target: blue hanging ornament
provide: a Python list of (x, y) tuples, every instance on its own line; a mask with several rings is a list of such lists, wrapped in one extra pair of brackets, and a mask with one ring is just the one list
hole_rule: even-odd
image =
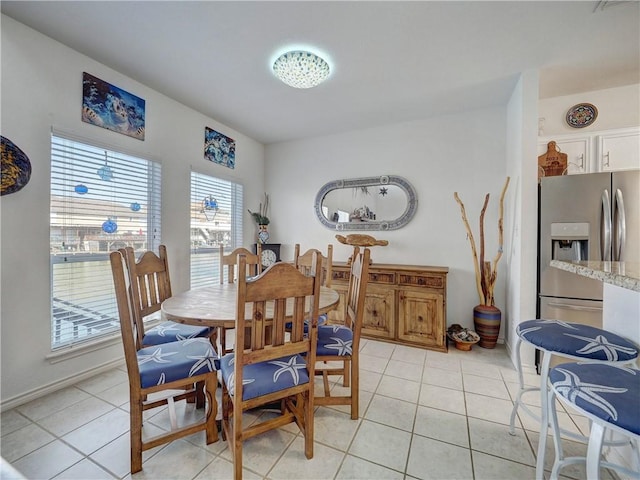
[(134, 202), (130, 204), (130, 209), (135, 212), (136, 212), (140, 211), (141, 207), (139, 203), (135, 202)]
[(117, 223), (113, 220), (110, 217), (107, 221), (103, 222), (102, 226), (102, 230), (106, 233), (110, 234), (116, 232), (118, 227)]
[(105, 181), (111, 181), (113, 178), (113, 173), (112, 168), (105, 164), (104, 166), (97, 170), (97, 173), (100, 178)]
[(74, 189), (77, 194), (83, 195), (89, 192), (87, 191), (89, 190), (87, 186), (83, 184), (77, 184)]
[(206, 220), (210, 221), (214, 220), (219, 209), (218, 202), (213, 195), (208, 195), (203, 198), (202, 203), (202, 207), (201, 212), (204, 213)]

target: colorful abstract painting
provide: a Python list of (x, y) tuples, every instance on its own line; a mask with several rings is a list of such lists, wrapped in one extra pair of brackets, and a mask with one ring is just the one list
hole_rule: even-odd
[(145, 100), (140, 98), (90, 74), (83, 72), (83, 92), (82, 121), (95, 125), (141, 140), (145, 140)]
[(234, 140), (208, 127), (205, 127), (205, 134), (204, 155), (205, 159), (225, 166), (232, 169), (235, 169), (235, 150), (236, 146)]

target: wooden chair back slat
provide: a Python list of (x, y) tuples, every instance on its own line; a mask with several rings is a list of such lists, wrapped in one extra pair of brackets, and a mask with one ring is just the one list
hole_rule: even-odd
[(224, 246), (220, 245), (219, 251), (220, 275), (220, 284), (225, 284), (225, 271), (227, 275), (227, 283), (235, 283), (237, 274), (238, 275), (241, 270), (237, 267), (237, 258), (238, 254), (244, 254), (247, 259), (247, 266), (244, 271), (246, 276), (255, 276), (261, 272), (261, 263), (259, 254), (254, 254), (245, 248), (241, 247), (236, 248), (230, 253), (225, 255), (224, 250)]
[(133, 313), (134, 307), (132, 304), (132, 299), (126, 261), (121, 251), (117, 251), (110, 254), (110, 260), (114, 282), (115, 292), (120, 321), (121, 332), (125, 356), (125, 360), (130, 382), (131, 388), (141, 389), (139, 370), (137, 359), (137, 345), (138, 337), (136, 332), (137, 328)]
[(322, 261), (322, 285), (331, 288), (332, 278), (333, 252), (333, 245), (329, 244), (327, 248), (327, 254), (325, 257), (320, 250), (312, 249), (307, 250), (304, 254), (300, 254), (300, 244), (296, 244), (294, 248), (294, 266), (307, 275), (312, 269), (312, 260), (314, 252), (318, 253), (319, 257)]
[(133, 315), (136, 326), (138, 342), (137, 348), (141, 348), (144, 335), (144, 318), (159, 311), (163, 301), (172, 296), (167, 250), (165, 245), (160, 245), (158, 256), (152, 251), (145, 251), (137, 261), (133, 248), (127, 247), (119, 250), (126, 262), (131, 292), (134, 305)]
[[(315, 276), (306, 276), (287, 263), (278, 263), (269, 267), (260, 275), (252, 279), (241, 279), (238, 283), (238, 296), (236, 330), (236, 342), (240, 341), (241, 331), (248, 329), (251, 333), (250, 345), (242, 351), (236, 348), (236, 365), (242, 365), (245, 354), (255, 358), (277, 358), (285, 355), (284, 351), (302, 353), (308, 349), (308, 338), (304, 338), (304, 322), (312, 312), (317, 312), (319, 303), (320, 285)], [(245, 319), (245, 305), (248, 301), (253, 303), (251, 318)], [(238, 258), (238, 264), (242, 270), (247, 261), (242, 253)], [(292, 332), (287, 336), (285, 326), (287, 322), (292, 322)], [(308, 308), (306, 297), (312, 297), (311, 312), (304, 313)], [(267, 311), (272, 312), (272, 317), (267, 321)], [(317, 333), (312, 328), (314, 337)]]

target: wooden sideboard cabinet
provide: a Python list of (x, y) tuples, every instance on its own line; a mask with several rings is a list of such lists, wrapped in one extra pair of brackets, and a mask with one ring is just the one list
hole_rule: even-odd
[[(369, 279), (365, 301), (365, 311), (361, 336), (447, 352), (446, 332), (446, 278), (449, 268), (411, 265), (381, 264), (374, 264), (369, 267)], [(344, 263), (335, 263), (333, 267), (332, 286), (340, 295), (340, 303), (337, 309), (329, 313), (329, 321), (343, 321), (345, 313), (344, 299), (346, 295), (349, 281), (349, 267)]]

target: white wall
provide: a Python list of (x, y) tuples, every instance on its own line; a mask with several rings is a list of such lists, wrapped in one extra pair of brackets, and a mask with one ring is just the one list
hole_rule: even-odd
[[(522, 74), (509, 101), (507, 109), (507, 170), (512, 182), (512, 195), (505, 227), (506, 244), (505, 257), (507, 264), (507, 281), (508, 285), (506, 319), (503, 323), (503, 333), (513, 359), (513, 346), (516, 340), (515, 328), (520, 322), (535, 318), (537, 290), (536, 286), (537, 272), (537, 163), (528, 159), (536, 159), (536, 137), (537, 125), (536, 120), (538, 81), (538, 74), (534, 71), (527, 71)], [(523, 365), (532, 367), (535, 362), (534, 349), (524, 346), (522, 353)]]
[[(447, 324), (457, 323), (473, 328), (472, 309), (479, 301), (476, 291), (472, 256), (459, 208), (452, 195), (457, 190), (466, 207), (468, 217), (477, 238), (479, 213), (486, 193), (491, 193), (491, 198), (485, 220), (487, 256), (493, 258), (497, 249), (497, 216), (499, 195), (506, 176), (506, 108), (493, 108), (322, 137), (266, 146), (266, 188), (272, 198), (271, 242), (282, 243), (282, 259), (291, 259), (296, 241), (304, 249), (334, 243), (334, 260), (345, 261), (352, 249), (337, 242), (335, 232), (324, 227), (316, 218), (313, 210), (315, 197), (319, 189), (329, 180), (389, 174), (402, 176), (409, 180), (417, 190), (418, 204), (416, 216), (406, 227), (398, 230), (369, 232), (377, 238), (390, 241), (387, 247), (372, 247), (372, 258), (375, 263), (417, 264), (449, 267), (447, 310)], [(505, 262), (500, 262), (495, 304), (503, 310), (505, 304)], [(511, 188), (507, 195), (507, 206), (513, 205)]]
[[(538, 103), (538, 118), (544, 118), (543, 127), (543, 136), (566, 134), (570, 133), (579, 134), (588, 134), (596, 131), (636, 126), (640, 125), (640, 84), (625, 86), (570, 95), (541, 99)], [(589, 126), (577, 129), (571, 127), (565, 122), (566, 113), (571, 107), (580, 103), (592, 103), (598, 110), (598, 116), (595, 122)]]
[[(29, 184), (19, 192), (1, 197), (1, 380), (3, 408), (40, 394), (50, 386), (75, 379), (83, 373), (118, 360), (123, 356), (120, 343), (56, 363), (45, 359), (50, 350), (49, 214), (50, 132), (53, 127), (129, 152), (161, 161), (163, 166), (162, 207), (163, 216), (162, 240), (169, 248), (174, 291), (179, 292), (189, 287), (189, 178), (191, 169), (244, 183), (246, 206), (258, 205), (264, 191), (264, 149), (263, 145), (152, 90), (2, 15), (1, 134), (10, 139), (29, 156), (33, 172)], [(82, 78), (83, 70), (146, 99), (146, 140), (141, 141), (81, 122)], [(203, 160), (204, 126), (213, 128), (235, 139), (237, 146), (236, 169), (232, 170)], [(244, 226), (246, 246), (254, 241), (255, 226), (247, 214)]]

